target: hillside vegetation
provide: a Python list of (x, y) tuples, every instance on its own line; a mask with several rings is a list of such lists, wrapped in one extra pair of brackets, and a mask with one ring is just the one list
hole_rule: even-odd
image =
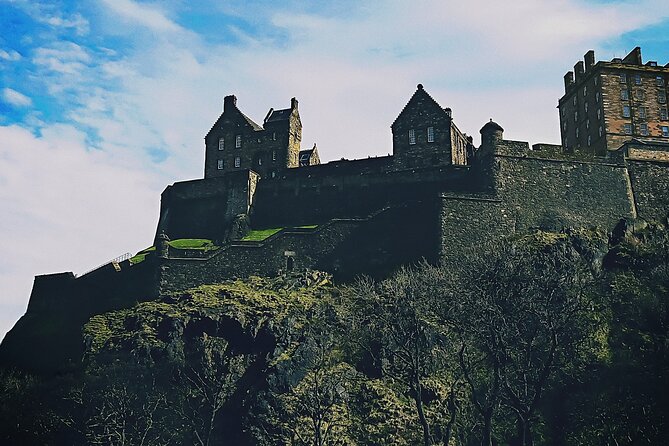
[(669, 391), (669, 237), (664, 226), (621, 222), (611, 238), (596, 230), (530, 233), (490, 248), (488, 253), (464, 259), (464, 273), (422, 264), (403, 268), (384, 281), (361, 278), (353, 284), (335, 286), (327, 274), (311, 271), (286, 277), (248, 279), (203, 286), (91, 318), (82, 330), (86, 351), (83, 364), (68, 374), (44, 377), (5, 370), (0, 377), (0, 444), (211, 445), (553, 445), (601, 444), (608, 445), (662, 444), (669, 428), (666, 396)]

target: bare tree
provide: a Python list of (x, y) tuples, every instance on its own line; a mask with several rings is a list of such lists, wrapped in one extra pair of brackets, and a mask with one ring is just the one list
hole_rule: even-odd
[[(359, 315), (355, 324), (358, 332), (368, 332), (358, 336), (367, 343), (366, 350), (382, 368), (384, 374), (405, 385), (414, 402), (416, 414), (422, 430), (423, 444), (427, 446), (435, 443), (434, 429), (426, 412), (424, 378), (448, 366), (452, 352), (447, 327), (441, 323), (438, 311), (444, 277), (441, 270), (424, 263), (415, 268), (404, 267), (390, 278), (377, 285), (369, 280), (361, 280), (352, 291), (359, 303), (355, 310)], [(440, 441), (447, 445), (455, 422), (454, 413), (446, 429), (441, 429)], [(450, 409), (455, 410), (456, 404), (450, 404)]]
[(243, 354), (235, 354), (226, 340), (222, 338), (210, 337), (204, 332), (194, 346), (193, 351), (182, 370), (177, 384), (178, 390), (181, 394), (181, 404), (175, 405), (174, 409), (181, 418), (185, 420), (191, 430), (194, 442), (201, 446), (208, 446), (213, 442), (217, 418), (221, 410), (228, 401), (233, 392), (237, 389), (238, 382), (250, 364), (250, 356)]
[(498, 245), (495, 254), (480, 257), (472, 263), (472, 268), (457, 288), (460, 292), (460, 331), (462, 343), (459, 354), (461, 368), (470, 387), (472, 400), (483, 420), (482, 445), (492, 445), (492, 429), (495, 412), (503, 403), (515, 413), (517, 428), (517, 442), (523, 446), (533, 444), (533, 426), (542, 396), (555, 370), (574, 358), (592, 328), (594, 320), (590, 317), (593, 311), (592, 290), (593, 277), (587, 264), (566, 236), (555, 236), (550, 243), (542, 245), (539, 249), (532, 239)]

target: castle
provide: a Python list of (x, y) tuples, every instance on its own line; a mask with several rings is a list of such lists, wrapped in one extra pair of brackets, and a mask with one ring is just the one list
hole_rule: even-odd
[[(113, 261), (81, 277), (63, 273), (35, 277), (28, 311), (0, 345), (0, 357), (21, 362), (20, 336), (32, 336), (46, 351), (59, 327), (41, 328), (33, 333), (27, 327), (42, 314), (63, 318), (79, 328), (92, 314), (125, 307), (163, 293), (250, 275), (272, 276), (293, 270), (322, 269), (345, 281), (363, 273), (382, 278), (401, 265), (424, 260), (458, 267), (464, 254), (506, 236), (538, 228), (552, 230), (598, 226), (610, 230), (622, 219), (666, 220), (669, 203), (669, 133), (665, 133), (668, 66), (642, 65), (638, 47), (624, 59), (595, 63), (593, 51), (576, 65), (576, 81), (570, 72), (565, 77), (566, 92), (559, 105), (563, 145), (535, 144), (504, 139), (503, 128), (491, 120), (480, 129), (481, 143), (479, 147), (455, 125), (451, 109), (440, 106), (420, 84), (392, 125), (392, 156), (320, 163), (317, 147), (302, 151), (298, 100), (292, 99), (289, 109), (269, 110), (261, 126), (242, 113), (234, 96), (225, 97), (223, 111), (206, 136), (204, 178), (172, 184), (163, 193), (154, 247), (131, 260)], [(181, 239), (212, 239), (212, 249), (185, 248), (174, 241)], [(70, 358), (52, 358), (51, 363), (62, 363), (80, 353), (78, 333), (72, 332)], [(633, 110), (631, 134), (627, 132), (626, 103)]]

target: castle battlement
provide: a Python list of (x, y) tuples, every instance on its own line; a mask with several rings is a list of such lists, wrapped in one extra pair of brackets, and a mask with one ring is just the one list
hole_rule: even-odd
[[(512, 235), (538, 229), (557, 231), (593, 227), (612, 230), (621, 219), (642, 219), (666, 222), (669, 206), (669, 133), (665, 134), (666, 68), (641, 63), (639, 50), (622, 60), (594, 64), (594, 52), (586, 54), (586, 65), (577, 64), (575, 81), (568, 75), (565, 96), (559, 100), (563, 145), (504, 140), (504, 129), (492, 120), (482, 125), (480, 147), (454, 124), (452, 109), (441, 107), (420, 84), (391, 126), (393, 155), (355, 160), (341, 160), (321, 164), (317, 148), (301, 149), (301, 122), (296, 98), (284, 109), (270, 109), (260, 126), (238, 109), (236, 96), (225, 96), (223, 111), (205, 137), (205, 178), (175, 183), (164, 190), (153, 250), (143, 252), (136, 264), (126, 261), (117, 269), (111, 264), (77, 279), (70, 273), (36, 278), (27, 318), (38, 312), (69, 311), (63, 317), (83, 322), (92, 315), (186, 288), (251, 275), (272, 276), (292, 270), (319, 269), (333, 274), (336, 280), (347, 281), (362, 273), (382, 278), (401, 266), (423, 260), (459, 269), (468, 253)], [(654, 103), (627, 101), (635, 107), (629, 124), (658, 122), (650, 135), (620, 134), (617, 129), (625, 85), (631, 98), (654, 97)], [(209, 239), (213, 248), (207, 252), (170, 246), (169, 239)], [(601, 127), (602, 140), (592, 140)], [(72, 356), (81, 349), (71, 344)], [(265, 233), (256, 240), (249, 235)], [(65, 294), (69, 301), (60, 305)]]

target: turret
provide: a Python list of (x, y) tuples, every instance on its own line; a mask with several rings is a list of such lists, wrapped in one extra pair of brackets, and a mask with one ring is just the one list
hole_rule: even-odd
[(503, 129), (500, 125), (494, 122), (491, 117), (490, 121), (483, 126), (480, 131), (481, 135), (481, 147), (494, 147), (498, 142), (502, 141), (503, 137)]

